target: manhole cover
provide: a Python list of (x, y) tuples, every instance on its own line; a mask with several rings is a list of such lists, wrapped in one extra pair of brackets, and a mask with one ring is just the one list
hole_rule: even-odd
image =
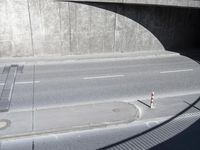
[(9, 126), (10, 122), (9, 120), (0, 120), (0, 130), (3, 129), (4, 129)]
[(111, 110), (114, 112), (120, 112), (120, 109), (119, 108), (115, 108)]

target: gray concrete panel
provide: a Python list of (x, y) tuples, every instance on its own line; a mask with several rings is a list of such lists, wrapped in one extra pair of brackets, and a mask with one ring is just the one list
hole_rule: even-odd
[(60, 21), (60, 12), (59, 3), (54, 3), (53, 1), (37, 0), (32, 0), (34, 1), (30, 1), (30, 11), (32, 24), (31, 29), (32, 27), (33, 37), (33, 46), (35, 51), (35, 55), (45, 55), (60, 54), (61, 52), (61, 42), (60, 38), (61, 38), (60, 32), (61, 28)]
[(30, 11), (31, 25), (32, 33), (33, 45), (34, 55), (39, 55), (40, 53), (40, 55), (44, 53), (43, 51), (43, 47), (42, 43), (43, 39), (44, 39), (42, 35), (44, 35), (44, 28), (42, 24), (42, 18), (40, 8), (40, 0), (31, 0), (30, 2), (29, 0)]
[(8, 12), (10, 23), (12, 27), (12, 41), (13, 43), (12, 56), (28, 56), (32, 55), (32, 49), (30, 31), (29, 13), (28, 11), (27, 2), (26, 0), (20, 1), (22, 0), (16, 0), (8, 2), (7, 1)]
[(61, 45), (61, 55), (69, 55), (70, 53), (70, 47), (71, 33), (70, 18), (69, 19), (70, 14), (69, 3), (60, 3), (59, 6), (60, 23)]
[[(120, 14), (121, 13), (124, 11), (124, 8), (119, 6), (117, 9), (117, 12), (120, 13), (116, 15), (116, 33), (115, 38), (116, 41), (115, 50), (121, 52), (119, 51), (124, 52), (128, 49), (128, 51), (132, 51), (135, 48), (136, 44), (136, 36), (133, 35), (135, 34), (138, 24), (136, 22), (131, 20), (132, 19), (127, 18)], [(135, 11), (131, 12), (134, 14), (135, 14)], [(126, 12), (128, 12), (127, 10)]]
[[(104, 21), (103, 26), (104, 24), (103, 29), (103, 52), (114, 52), (115, 36), (116, 20), (115, 21), (116, 17), (116, 13), (114, 13), (116, 10), (116, 5), (110, 5), (105, 7), (111, 11), (107, 11), (103, 9), (100, 10), (103, 12), (103, 19)], [(108, 42), (109, 41), (111, 42)]]
[[(7, 12), (8, 10), (6, 6), (7, 2), (5, 1), (0, 1), (0, 8), (1, 6), (0, 13), (0, 27), (1, 25), (0, 32), (0, 57), (5, 56), (9, 56), (12, 50), (11, 33), (11, 26), (9, 24), (8, 14)], [(5, 49), (6, 49), (6, 51), (2, 51)]]
[(78, 43), (77, 38), (78, 38), (76, 34), (75, 34), (77, 30), (77, 19), (76, 21), (77, 17), (76, 18), (77, 14), (76, 10), (77, 11), (76, 9), (77, 5), (78, 4), (73, 3), (69, 3), (69, 9), (70, 17), (69, 15), (70, 19), (69, 17), (70, 21), (70, 31), (71, 29), (70, 34), (70, 49), (71, 53), (75, 53), (78, 49)]
[(0, 7), (1, 7), (0, 12), (1, 16), (0, 23), (1, 27), (0, 34), (0, 56), (29, 56), (32, 54), (32, 50), (30, 34), (30, 25), (28, 12), (27, 5), (27, 1), (23, 0), (24, 1), (15, 0), (13, 1), (1, 1), (0, 3), (1, 3)]
[(89, 35), (90, 27), (90, 7), (86, 5), (76, 4), (71, 4), (69, 5), (73, 8), (71, 9), (70, 7), (70, 12), (71, 30), (71, 50), (73, 53), (74, 54), (81, 54), (88, 53), (89, 51), (89, 41), (90, 33)]
[[(60, 54), (60, 23), (59, 12), (59, 8), (58, 3), (55, 3), (51, 1), (46, 1), (42, 0), (44, 1), (40, 1), (40, 10), (38, 11), (41, 11), (42, 24), (44, 31), (43, 30), (43, 35), (41, 35), (43, 38), (42, 45), (43, 50), (42, 48), (44, 54)], [(51, 13), (48, 12), (50, 11)]]

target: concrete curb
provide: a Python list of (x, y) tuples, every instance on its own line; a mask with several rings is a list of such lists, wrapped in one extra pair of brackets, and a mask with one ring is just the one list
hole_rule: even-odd
[(170, 57), (177, 56), (181, 55), (179, 53), (164, 51), (157, 51), (149, 52), (143, 51), (145, 52), (126, 53), (118, 53), (114, 54), (112, 53), (104, 54), (84, 55), (78, 56), (74, 55), (70, 56), (54, 56), (34, 57), (26, 57), (10, 58), (1, 58), (0, 61), (0, 66), (3, 66), (11, 64), (16, 64), (31, 65), (35, 64), (40, 65), (50, 64), (54, 64), (77, 63), (85, 63), (92, 62), (111, 61), (127, 60), (144, 59), (156, 58), (165, 57)]

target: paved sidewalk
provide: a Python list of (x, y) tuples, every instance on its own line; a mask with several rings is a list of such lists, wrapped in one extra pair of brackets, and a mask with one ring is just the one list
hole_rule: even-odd
[(54, 133), (70, 131), (77, 130), (89, 129), (97, 127), (105, 127), (110, 125), (114, 125), (128, 123), (136, 120), (139, 116), (137, 108), (133, 105), (127, 103), (119, 102), (111, 102), (107, 103), (95, 103), (80, 105), (70, 106), (66, 106), (54, 108), (49, 108), (36, 110), (32, 111), (16, 112), (0, 113), (0, 126), (4, 125), (7, 119), (9, 122), (6, 127), (0, 128), (0, 139), (20, 137), (27, 136), (37, 135), (41, 135), (49, 133)]

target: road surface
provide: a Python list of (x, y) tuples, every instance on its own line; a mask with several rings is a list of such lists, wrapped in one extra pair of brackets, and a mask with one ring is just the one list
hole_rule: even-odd
[[(120, 132), (118, 127), (109, 127), (105, 129), (97, 129), (82, 131), (71, 132), (66, 134), (53, 134), (48, 136), (23, 138), (18, 140), (3, 140), (1, 144), (1, 149), (12, 149), (18, 147), (21, 149), (56, 149), (52, 144), (53, 142), (58, 149), (88, 149), (95, 149), (103, 147), (141, 132), (158, 124), (164, 121), (187, 107), (200, 97), (200, 67), (198, 63), (184, 56), (171, 56), (173, 57), (138, 59), (129, 59), (105, 61), (96, 61), (80, 63), (78, 62), (70, 63), (42, 64), (24, 65), (22, 72), (17, 72), (14, 86), (8, 112), (10, 113), (30, 111), (29, 122), (30, 128), (34, 128), (34, 110), (57, 108), (73, 105), (80, 105), (93, 103), (118, 101), (132, 103), (139, 107), (141, 114), (140, 120), (121, 127)], [(150, 95), (153, 90), (157, 101), (155, 111), (149, 111), (148, 107)], [(5, 74), (1, 74), (0, 91), (2, 93), (5, 83)], [(187, 113), (195, 113), (200, 110), (194, 108)], [(1, 112), (0, 117), (3, 118), (4, 112)], [(5, 67), (0, 67), (2, 73)], [(195, 114), (191, 117), (195, 117), (199, 114)], [(199, 108), (198, 102), (195, 107)]]
[[(178, 56), (179, 57), (158, 58), (154, 59), (132, 60), (114, 61), (102, 62), (61, 64), (49, 65), (42, 65), (24, 66), (23, 73), (18, 73), (16, 78), (14, 90), (11, 103), (10, 110), (17, 110), (47, 107), (58, 105), (67, 105), (69, 104), (99, 101), (126, 100), (138, 100), (134, 98), (138, 98), (148, 96), (154, 89), (156, 96), (163, 96), (192, 93), (196, 92), (200, 92), (200, 82), (199, 77), (200, 71), (199, 64), (186, 57)], [(0, 83), (1, 89), (4, 83)]]

